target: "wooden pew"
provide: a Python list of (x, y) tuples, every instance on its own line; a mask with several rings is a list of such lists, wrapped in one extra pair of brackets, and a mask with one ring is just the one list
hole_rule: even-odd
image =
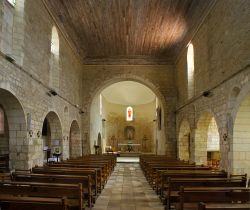
[(113, 170), (116, 164), (116, 156), (114, 155), (89, 155), (81, 157), (74, 159), (70, 159), (66, 161), (63, 162), (81, 162), (83, 161), (92, 162), (90, 161), (95, 162), (93, 161), (97, 162), (104, 163), (104, 162), (108, 164), (112, 170)]
[(48, 174), (67, 175), (73, 175), (86, 176), (90, 175), (91, 179), (92, 187), (92, 192), (94, 192), (95, 199), (97, 198), (98, 192), (98, 185), (101, 189), (102, 183), (97, 180), (99, 180), (97, 177), (97, 170), (95, 169), (83, 169), (65, 168), (60, 168), (42, 167), (35, 167), (33, 168), (32, 169), (32, 173), (37, 174)]
[(11, 180), (11, 173), (0, 173), (0, 181)]
[(151, 183), (152, 186), (154, 190), (155, 189), (158, 194), (159, 192), (159, 184), (161, 180), (162, 173), (172, 170), (192, 170), (197, 171), (204, 170), (202, 171), (207, 170), (205, 171), (212, 170), (208, 167), (204, 166), (192, 166), (194, 165), (186, 166), (182, 166), (179, 165), (175, 166), (161, 166), (153, 167), (152, 174), (150, 174), (151, 178), (150, 179), (152, 180)]
[(246, 177), (236, 178), (171, 178), (169, 177), (167, 185), (168, 186), (166, 191), (164, 191), (162, 195), (162, 199), (167, 206), (167, 209), (170, 210), (171, 204), (179, 201), (179, 193), (180, 187), (246, 187), (247, 179)]
[(178, 159), (170, 158), (166, 156), (147, 155), (144, 155), (140, 156), (140, 164), (145, 176), (149, 183), (156, 191), (158, 194), (158, 187), (157, 183), (160, 178), (162, 177), (158, 177), (158, 171), (170, 170), (186, 170), (190, 169), (191, 170), (196, 168), (196, 170), (210, 170), (210, 168), (206, 166), (196, 166), (194, 163), (190, 164), (189, 162), (185, 161), (181, 161)]
[(5, 155), (0, 155), (0, 171), (4, 172), (9, 171), (9, 155), (7, 154)]
[(206, 188), (202, 187), (192, 188), (187, 188), (181, 187), (180, 190), (180, 202), (174, 207), (178, 210), (194, 209), (192, 210), (198, 209), (198, 206), (199, 202), (220, 203), (239, 203), (237, 202), (245, 203), (249, 203), (250, 199), (250, 190), (249, 188), (225, 187), (214, 187)]
[(197, 166), (191, 165), (179, 163), (150, 163), (145, 169), (144, 174), (147, 179), (150, 183), (151, 180), (153, 183), (154, 178), (156, 178), (157, 171), (160, 170), (167, 170), (172, 168), (172, 169), (176, 168), (176, 170), (184, 168), (194, 168), (199, 166)]
[(111, 160), (104, 160), (98, 159), (88, 158), (86, 159), (70, 160), (68, 160), (60, 163), (64, 164), (68, 164), (81, 165), (93, 165), (97, 166), (102, 167), (104, 168), (104, 172), (102, 173), (107, 174), (107, 177), (111, 174), (114, 168), (114, 165)]
[(82, 188), (82, 184), (58, 184), (46, 183), (24, 182), (14, 182), (10, 181), (12, 182), (0, 182), (0, 194), (3, 195), (23, 196), (28, 197), (54, 198), (60, 198), (67, 197), (70, 208), (74, 209), (83, 210), (81, 209), (84, 208), (83, 202), (84, 203), (83, 193)]
[(182, 161), (175, 159), (160, 159), (156, 158), (158, 159), (148, 159), (142, 160), (142, 161), (140, 164), (141, 168), (145, 174), (146, 172), (150, 166), (157, 165), (169, 165), (178, 166), (176, 165), (185, 166), (191, 166), (189, 165), (195, 166), (194, 162), (193, 164), (187, 163), (189, 162)]
[(170, 170), (168, 171), (163, 171), (160, 175), (160, 177), (157, 183), (156, 184), (156, 188), (159, 189), (160, 193), (164, 191), (164, 189), (167, 185), (167, 184), (169, 177), (172, 178), (212, 178), (227, 178), (227, 174), (225, 171), (221, 171), (203, 170)]
[(106, 183), (108, 179), (109, 173), (105, 168), (103, 165), (101, 165), (90, 163), (84, 164), (66, 163), (57, 163), (53, 164), (49, 164), (44, 167), (48, 167), (52, 169), (62, 168), (66, 168), (83, 169), (92, 169), (97, 170), (97, 176), (98, 182), (102, 183), (101, 184), (101, 186), (99, 186), (99, 191), (100, 191), (104, 188), (104, 184)]
[(73, 210), (73, 208), (70, 208), (67, 203), (67, 198), (61, 198), (63, 199), (58, 198), (32, 197), (21, 196), (23, 197), (10, 195), (0, 194), (0, 209), (3, 210)]
[(92, 193), (91, 188), (92, 190), (91, 181), (91, 177), (89, 176), (83, 176), (69, 175), (65, 175), (45, 174), (20, 174), (12, 173), (12, 177), (14, 181), (23, 182), (30, 182), (49, 183), (53, 183), (72, 184), (77, 184), (81, 183), (82, 185), (83, 194), (84, 194), (88, 202), (88, 206), (92, 206)]
[(72, 159), (74, 160), (70, 159), (62, 162), (60, 163), (81, 164), (89, 164), (87, 163), (93, 164), (97, 164), (105, 166), (107, 171), (112, 171), (113, 169), (113, 165), (111, 160), (92, 159), (86, 158), (88, 159), (76, 159), (78, 160)]
[(248, 203), (206, 203), (200, 202), (199, 205), (198, 210), (249, 210), (250, 208), (250, 204)]

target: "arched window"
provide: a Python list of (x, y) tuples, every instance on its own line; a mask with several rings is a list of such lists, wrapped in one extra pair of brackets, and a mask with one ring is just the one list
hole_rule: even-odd
[(51, 44), (51, 53), (58, 57), (59, 55), (59, 38), (57, 30), (55, 26), (54, 25), (52, 29)]
[(59, 51), (59, 38), (57, 30), (55, 26), (52, 27), (51, 42), (51, 48), (50, 65), (49, 83), (49, 84), (51, 88), (52, 88), (55, 90), (59, 90), (60, 80), (60, 70)]
[(14, 0), (6, 0), (13, 6), (15, 6), (16, 1)]
[(5, 129), (4, 118), (4, 112), (2, 108), (0, 106), (0, 134), (4, 134), (4, 129), (5, 131), (4, 127)]
[(191, 42), (188, 46), (187, 55), (187, 71), (188, 87), (188, 99), (192, 98), (194, 95), (194, 50), (193, 45)]
[(133, 121), (133, 109), (130, 105), (128, 108), (127, 106), (126, 113), (126, 120), (129, 121)]
[(100, 115), (102, 116), (103, 111), (102, 113), (103, 106), (102, 101), (102, 95), (100, 93)]
[(12, 56), (13, 44), (13, 28), (14, 22), (15, 10), (14, 6), (13, 1), (9, 0), (1, 1), (1, 41), (1, 45), (0, 47), (2, 52), (7, 55), (10, 56)]

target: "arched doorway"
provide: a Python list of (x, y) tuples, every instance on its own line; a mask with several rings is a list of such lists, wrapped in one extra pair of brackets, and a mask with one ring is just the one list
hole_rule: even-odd
[(70, 129), (69, 142), (69, 150), (70, 158), (74, 158), (79, 157), (82, 155), (82, 145), (81, 140), (80, 129), (78, 124), (76, 120), (74, 120), (71, 125)]
[(232, 167), (232, 173), (241, 174), (246, 174), (244, 173), (250, 174), (250, 121), (250, 93), (248, 93), (248, 94), (241, 102), (237, 112), (234, 124), (233, 133), (232, 152), (233, 150)]
[[(166, 143), (165, 116), (165, 102), (162, 102), (161, 98), (152, 89), (140, 82), (132, 80), (123, 80), (121, 81), (105, 84), (96, 94), (92, 101), (90, 108), (90, 144), (91, 152), (94, 153), (94, 145), (96, 141), (96, 136), (99, 132), (103, 134), (102, 139), (102, 147), (104, 153), (106, 146), (110, 148), (114, 151), (119, 151), (123, 152), (128, 147), (121, 148), (120, 145), (123, 144), (130, 143), (138, 145), (138, 147), (134, 147), (132, 151), (135, 152), (165, 154)], [(129, 83), (135, 83), (139, 86), (148, 90), (153, 96), (152, 100), (145, 102), (138, 103), (126, 102), (122, 103), (116, 101), (121, 100), (126, 100), (131, 96), (121, 97), (127, 94), (123, 90), (119, 91), (119, 84), (122, 87)], [(127, 126), (133, 126), (135, 129), (135, 139), (126, 139), (127, 136), (124, 131)], [(134, 119), (129, 119), (125, 116), (129, 106), (132, 108), (134, 113)], [(126, 87), (124, 90), (131, 95), (135, 94), (140, 88), (131, 89)], [(136, 99), (140, 98), (141, 101), (146, 98), (141, 92), (139, 97), (133, 97)], [(156, 113), (157, 110), (161, 110), (160, 115)], [(108, 94), (112, 95), (112, 98), (108, 98)], [(116, 92), (111, 94), (112, 91)], [(106, 110), (105, 107), (109, 107)], [(105, 128), (105, 131), (101, 130)]]
[(1, 125), (0, 144), (0, 156), (5, 156), (7, 159), (7, 166), (11, 169), (28, 169), (28, 142), (24, 140), (27, 139), (27, 132), (25, 116), (22, 106), (18, 99), (10, 92), (4, 89), (0, 89), (0, 103), (1, 119), (0, 127)]
[(190, 133), (191, 133), (189, 124), (187, 120), (183, 120), (180, 126), (179, 132), (178, 145), (178, 155), (179, 159), (187, 161), (189, 160), (190, 152)]
[(207, 112), (201, 115), (197, 123), (197, 126), (195, 134), (195, 162), (198, 164), (208, 164), (215, 167), (219, 167), (220, 153), (219, 154), (220, 149), (219, 144), (219, 134), (217, 125), (214, 117), (211, 113)]
[(53, 158), (53, 154), (60, 154), (63, 152), (62, 137), (62, 129), (60, 121), (58, 116), (55, 112), (51, 111), (46, 116), (43, 123), (42, 134), (43, 144), (44, 158), (44, 162), (47, 162), (49, 158)]

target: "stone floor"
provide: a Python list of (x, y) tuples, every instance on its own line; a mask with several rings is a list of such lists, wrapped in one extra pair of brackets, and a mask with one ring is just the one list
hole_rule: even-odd
[(132, 163), (130, 162), (135, 163), (139, 163), (139, 157), (117, 157), (117, 162), (120, 163)]
[(164, 206), (161, 203), (158, 197), (149, 185), (146, 180), (140, 168), (138, 163), (118, 163), (114, 171), (110, 177), (106, 185), (101, 194), (98, 198), (94, 206), (93, 210), (164, 210)]

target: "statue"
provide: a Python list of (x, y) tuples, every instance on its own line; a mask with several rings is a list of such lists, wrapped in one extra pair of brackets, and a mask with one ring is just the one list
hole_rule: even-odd
[(132, 126), (126, 126), (124, 130), (124, 135), (126, 140), (134, 140), (135, 130), (136, 129)]
[(116, 139), (114, 135), (112, 135), (111, 139), (111, 143), (112, 149), (115, 149), (116, 145)]
[(145, 142), (149, 139), (145, 136), (147, 135), (144, 135), (142, 141), (142, 148), (145, 153), (147, 150), (147, 142)]

